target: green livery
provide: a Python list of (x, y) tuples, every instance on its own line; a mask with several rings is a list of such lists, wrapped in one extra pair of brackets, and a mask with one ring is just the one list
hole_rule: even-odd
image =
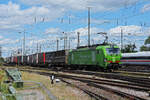
[(70, 51), (68, 57), (68, 64), (71, 65), (83, 65), (100, 68), (105, 69), (118, 69), (119, 65), (120, 65), (121, 53), (118, 46), (104, 45), (95, 47), (88, 48), (84, 48), (73, 50)]

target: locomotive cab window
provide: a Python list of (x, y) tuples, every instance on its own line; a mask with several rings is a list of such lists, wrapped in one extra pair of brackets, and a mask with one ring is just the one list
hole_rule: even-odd
[(107, 55), (108, 54), (119, 54), (120, 53), (120, 49), (118, 48), (106, 48)]

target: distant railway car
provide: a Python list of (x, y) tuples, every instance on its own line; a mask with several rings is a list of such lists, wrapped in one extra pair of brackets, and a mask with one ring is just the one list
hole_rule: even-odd
[(22, 65), (26, 65), (27, 63), (27, 56), (24, 56)]
[(66, 60), (68, 59), (66, 59), (68, 55), (68, 50), (63, 50), (55, 52), (53, 59), (53, 64), (56, 65), (66, 65), (67, 64)]
[(29, 65), (30, 58), (28, 54), (27, 59), (27, 64)]
[(37, 65), (38, 61), (38, 54), (33, 54), (32, 57), (32, 65), (35, 66)]
[(45, 64), (48, 65), (52, 63), (53, 55), (51, 52), (46, 52), (45, 55)]
[(5, 57), (5, 63), (10, 64), (11, 64), (11, 57), (7, 57), (6, 59)]
[(39, 66), (45, 65), (44, 64), (44, 57), (43, 53), (38, 53), (37, 56), (37, 60), (38, 58), (37, 63)]
[(68, 59), (68, 64), (71, 65), (80, 65), (93, 67), (105, 69), (118, 69), (119, 65), (120, 65), (121, 53), (118, 46), (110, 46), (106, 45), (108, 46), (99, 46), (91, 48), (85, 48), (73, 50), (69, 52)]
[(144, 51), (146, 52), (142, 52), (130, 53), (124, 53), (123, 52), (122, 57), (121, 61), (123, 65), (150, 65), (150, 52), (148, 51)]
[(28, 65), (39, 66), (46, 66), (50, 65), (48, 66), (57, 65), (61, 65), (59, 66), (64, 65), (65, 65), (67, 51), (63, 50), (59, 50), (61, 51), (46, 52), (39, 53), (30, 55), (29, 54), (26, 58), (27, 61), (23, 63), (27, 63)]
[(17, 64), (18, 61), (17, 56), (12, 57), (13, 59), (13, 64)]
[(47, 65), (51, 65), (49, 66), (54, 65), (59, 65), (59, 66), (67, 64), (66, 63), (67, 50), (61, 50), (59, 51), (51, 52), (47, 52), (44, 54), (45, 58), (45, 64)]
[(11, 56), (11, 61), (12, 65), (14, 62), (13, 61), (14, 57)]
[(17, 56), (17, 60), (16, 64), (20, 65), (21, 63), (22, 65), (22, 56)]
[(27, 65), (32, 65), (32, 55), (28, 55), (27, 58)]

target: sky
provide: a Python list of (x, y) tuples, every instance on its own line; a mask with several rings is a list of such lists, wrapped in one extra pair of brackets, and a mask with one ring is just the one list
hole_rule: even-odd
[(80, 45), (88, 45), (88, 7), (90, 7), (91, 27), (91, 39), (90, 43), (95, 44), (102, 43), (105, 38), (104, 36), (96, 33), (103, 32), (107, 33), (109, 42), (114, 43), (120, 46), (120, 35), (122, 29), (123, 35), (123, 44), (135, 44), (137, 48), (135, 49), (139, 50), (140, 46), (144, 45), (144, 41), (150, 34), (150, 1), (148, 0), (0, 0), (0, 44), (2, 48), (2, 52), (3, 57), (6, 57), (16, 53), (22, 49), (23, 45), (24, 34), (25, 32), (25, 46), (26, 54), (30, 54), (35, 53), (41, 51), (41, 52), (56, 51), (57, 47), (56, 41), (59, 40), (59, 50), (64, 49), (64, 37), (67, 37), (67, 44), (66, 48), (75, 49), (77, 45), (77, 32), (80, 32)]

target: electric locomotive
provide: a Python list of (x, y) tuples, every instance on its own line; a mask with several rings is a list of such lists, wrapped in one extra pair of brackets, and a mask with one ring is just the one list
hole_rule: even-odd
[(119, 68), (121, 63), (120, 61), (121, 57), (121, 53), (119, 48), (118, 46), (110, 45), (100, 45), (102, 46), (98, 46), (89, 48), (84, 48), (73, 50), (70, 51), (68, 55), (68, 65), (74, 65), (87, 66), (92, 68), (108, 70), (111, 69), (117, 69)]

